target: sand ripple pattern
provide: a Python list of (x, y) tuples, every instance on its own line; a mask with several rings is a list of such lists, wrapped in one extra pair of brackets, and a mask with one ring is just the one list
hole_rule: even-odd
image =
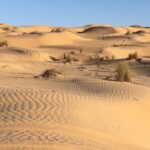
[(95, 80), (74, 79), (73, 79), (72, 80), (66, 81), (62, 84), (60, 84), (60, 88), (70, 92), (75, 93), (79, 95), (97, 96), (101, 99), (103, 98), (106, 99), (110, 99), (115, 101), (120, 99), (125, 100), (139, 100), (139, 97), (143, 97), (144, 94), (148, 94), (149, 93), (149, 89), (143, 87), (128, 83), (112, 82), (103, 81)]
[[(103, 148), (101, 141), (97, 141), (87, 136), (82, 137), (77, 135), (76, 131), (71, 131), (71, 134), (63, 129), (63, 126), (70, 126), (74, 128), (78, 127), (87, 129), (91, 127), (81, 122), (76, 113), (86, 109), (87, 104), (97, 103), (98, 102), (105, 98), (112, 98), (112, 101), (121, 97), (124, 99), (132, 99), (137, 97), (143, 94), (143, 92), (140, 88), (130, 84), (110, 83), (92, 81), (88, 82), (85, 80), (72, 80), (70, 81), (56, 81), (59, 88), (61, 92), (55, 91), (26, 89), (16, 88), (0, 88), (0, 149), (15, 149), (36, 149), (34, 146), (40, 145), (37, 149), (41, 150), (46, 149), (51, 149), (50, 147), (56, 144), (65, 146), (69, 145), (73, 145), (77, 149), (105, 149), (105, 145)], [(91, 100), (89, 96), (95, 96), (96, 96), (95, 100)], [(33, 148), (27, 146), (31, 144)], [(47, 148), (44, 146), (48, 145)], [(58, 131), (61, 129), (61, 132)], [(90, 111), (89, 116), (90, 118)]]

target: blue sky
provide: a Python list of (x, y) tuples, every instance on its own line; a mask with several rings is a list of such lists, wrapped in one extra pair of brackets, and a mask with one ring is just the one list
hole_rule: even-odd
[(14, 25), (41, 25), (64, 26), (80, 26), (90, 24), (111, 24), (115, 26), (120, 26), (133, 25), (137, 24), (145, 26), (150, 26), (150, 0), (0, 0), (0, 23), (6, 23)]

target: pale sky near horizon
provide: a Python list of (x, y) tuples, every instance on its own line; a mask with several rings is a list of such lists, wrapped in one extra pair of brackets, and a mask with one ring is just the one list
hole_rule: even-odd
[(115, 26), (141, 25), (146, 26), (150, 26), (150, 0), (0, 0), (0, 23), (5, 23), (15, 25), (41, 25), (64, 26), (79, 26), (91, 24), (111, 24)]

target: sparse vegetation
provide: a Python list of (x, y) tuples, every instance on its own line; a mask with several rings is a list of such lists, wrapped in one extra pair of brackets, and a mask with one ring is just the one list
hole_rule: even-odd
[(59, 76), (60, 74), (61, 76), (61, 73), (55, 69), (48, 69), (50, 70), (45, 70), (41, 75), (33, 77), (36, 78), (42, 77), (44, 79), (55, 78)]
[(2, 30), (8, 31), (9, 29), (9, 27), (2, 27)]
[(71, 57), (71, 55), (69, 54), (64, 53), (63, 58), (63, 62), (66, 63), (72, 63), (70, 62), (75, 61), (75, 58)]
[(119, 44), (114, 44), (111, 46), (115, 47), (128, 46), (126, 42), (128, 41), (124, 40), (126, 39), (122, 40), (123, 41)]
[(115, 60), (115, 56), (113, 54), (112, 56), (112, 60)]
[(8, 47), (8, 42), (6, 41), (2, 41), (4, 42), (0, 42), (0, 47), (5, 47), (3, 46)]
[(83, 49), (80, 48), (79, 50), (80, 54), (83, 52)]
[(105, 48), (99, 48), (101, 49), (97, 50), (94, 52), (94, 56), (97, 68), (96, 77), (98, 75), (101, 68), (100, 63), (101, 65), (101, 63), (104, 59), (104, 57), (100, 57), (100, 54), (103, 53), (104, 49)]
[(129, 31), (127, 31), (125, 35), (130, 35), (132, 33)]
[(100, 58), (99, 51), (95, 51), (95, 57), (97, 68), (98, 69), (100, 69)]
[(62, 27), (58, 27), (53, 29), (50, 31), (53, 32), (59, 33), (67, 30), (66, 28)]
[(50, 59), (53, 61), (59, 61), (61, 60), (52, 56), (50, 56)]
[(138, 59), (138, 53), (136, 52), (132, 53), (130, 53), (128, 57), (129, 60), (136, 59)]
[(115, 80), (121, 82), (125, 82), (123, 81), (128, 82), (132, 81), (131, 80), (131, 72), (127, 63), (123, 62), (124, 63), (120, 63), (117, 68), (116, 73), (117, 73), (115, 77)]
[(32, 32), (28, 33), (30, 34), (41, 35), (42, 35), (40, 32), (34, 31)]
[(99, 56), (100, 52), (98, 49), (97, 52), (96, 50), (94, 54), (97, 68), (96, 75), (97, 76), (98, 76), (100, 69), (100, 60), (101, 62), (100, 55)]
[(105, 57), (106, 60), (109, 60), (110, 58), (107, 54)]
[(133, 32), (133, 34), (142, 34), (147, 33), (143, 30), (138, 30), (140, 31)]
[(71, 51), (70, 54), (75, 55), (75, 52), (73, 51)]
[(113, 47), (119, 47), (121, 45), (115, 44), (113, 44)]

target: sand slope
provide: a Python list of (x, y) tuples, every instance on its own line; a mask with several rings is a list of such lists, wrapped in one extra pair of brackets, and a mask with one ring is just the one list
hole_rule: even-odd
[[(150, 29), (138, 26), (128, 27), (114, 27), (107, 25), (91, 25), (75, 28), (54, 27), (44, 26), (16, 27), (4, 24), (0, 24), (0, 42), (7, 41), (7, 44), (0, 47), (0, 127), (0, 150), (108, 150), (150, 150), (150, 120), (149, 116), (150, 112), (150, 59), (149, 61), (150, 53)], [(133, 74), (132, 83), (119, 82), (113, 81), (114, 79), (116, 65), (122, 61), (128, 62)], [(53, 68), (58, 70), (63, 74), (55, 78), (34, 78), (40, 75), (47, 69)], [(101, 62), (101, 68), (97, 77), (97, 67), (95, 63), (95, 50), (103, 49), (100, 55), (102, 57), (109, 57)], [(130, 60), (125, 60), (129, 54), (137, 51), (142, 61)], [(64, 63), (64, 54), (75, 59), (70, 63)], [(115, 59), (110, 58), (114, 55)]]

